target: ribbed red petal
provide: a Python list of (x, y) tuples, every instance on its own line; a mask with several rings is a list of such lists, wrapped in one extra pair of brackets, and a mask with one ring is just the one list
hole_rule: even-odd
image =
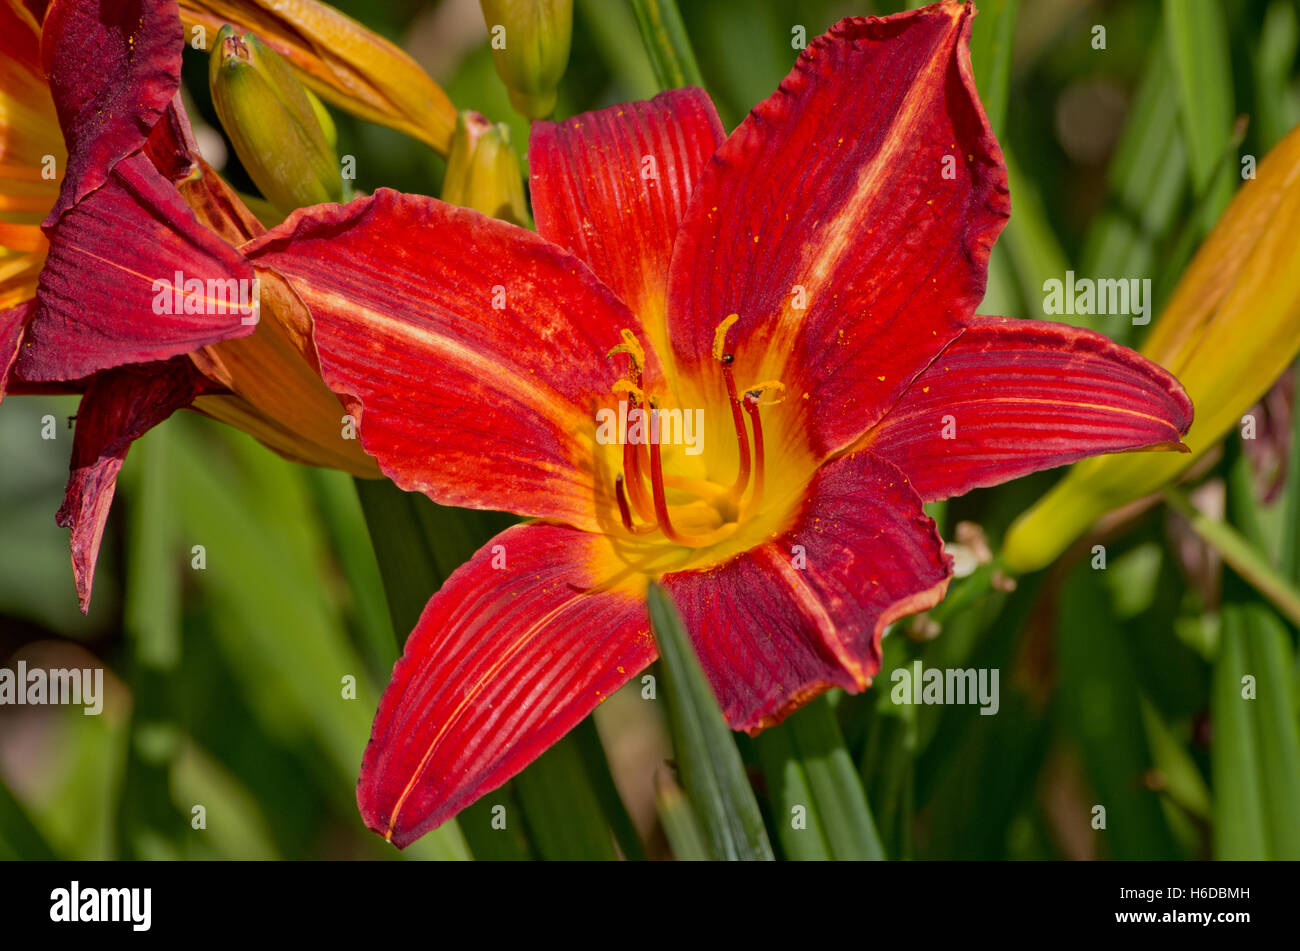
[(177, 192), (142, 152), (118, 163), (105, 186), (88, 195), (59, 219), (50, 233), (50, 248), (37, 295), (37, 309), (24, 340), (18, 370), (29, 381), (73, 380), (113, 366), (166, 359), (227, 338), (246, 336), (256, 328), (237, 307), (228, 307), (187, 294), (183, 297), (209, 313), (159, 313), (165, 306), (175, 310), (175, 294), (157, 308), (156, 280), (174, 287), (174, 274), (180, 272), (186, 280), (252, 281), (254, 271), (238, 252), (198, 221)]
[(0, 402), (9, 390), (11, 372), (17, 360), (20, 344), (31, 313), (34, 308), (34, 302), (29, 300), (0, 313)]
[(42, 58), (69, 153), (59, 198), (45, 225), (50, 226), (85, 195), (104, 184), (117, 163), (140, 149), (179, 85), (184, 33), (176, 0), (55, 0), (46, 12), (42, 33)]
[(606, 358), (623, 328), (639, 330), (635, 317), (578, 259), (524, 229), (428, 198), (383, 190), (345, 206), (319, 206), (299, 212), (244, 249), (251, 260), (286, 277), (311, 311), (323, 378), (358, 418), (363, 446), (399, 486), (424, 492), (442, 504), (511, 511), (597, 530), (614, 507), (610, 478), (598, 479), (592, 464), (596, 405), (606, 402), (623, 366)]
[(1147, 448), (1178, 448), (1194, 417), (1191, 403), (1177, 380), (1165, 370), (1098, 333), (1051, 322), (977, 317), (916, 380), (880, 423), (866, 436), (862, 445), (900, 466), (925, 501), (944, 498), (1100, 453)]
[(456, 572), (429, 603), (405, 647), (377, 713), (358, 784), (358, 803), (367, 826), (402, 848), (484, 794), (504, 783), (582, 720), (593, 709), (657, 656), (642, 592), (587, 590), (607, 580), (601, 566), (617, 564), (602, 537), (547, 524), (526, 524), (503, 531)]
[(95, 565), (118, 474), (131, 443), (209, 387), (188, 358), (180, 357), (166, 362), (120, 368), (103, 372), (88, 384), (77, 413), (69, 477), (63, 504), (55, 517), (59, 525), (71, 528), (71, 548), (74, 576), (82, 612), (86, 612), (91, 598)]
[(791, 528), (782, 535), (714, 568), (664, 575), (661, 582), (677, 604), (705, 672), (733, 729), (758, 732), (830, 687), (838, 686), (854, 692), (864, 688), (880, 666), (880, 635), (896, 619), (931, 607), (943, 597), (951, 570), (933, 521), (923, 513), (920, 499), (897, 468), (869, 452), (857, 452), (824, 465), (813, 479), (805, 505)]
[(758, 105), (720, 149), (702, 176), (674, 248), (669, 287), (669, 329), (678, 363), (703, 381), (701, 395), (683, 399), (692, 406), (722, 386), (710, 352), (716, 325), (733, 312), (741, 317), (730, 336), (738, 385), (779, 378), (795, 398), (784, 404), (819, 455), (847, 446), (873, 423), (966, 320), (983, 297), (989, 251), (1009, 213), (1005, 165), (976, 94), (967, 50), (972, 6), (936, 5), (882, 19), (848, 19), (811, 43), (773, 96)]
[(660, 352), (666, 353), (665, 305), (669, 263), (676, 234), (701, 171), (725, 137), (711, 98), (698, 88), (665, 91), (649, 101), (626, 103), (575, 117), (561, 123), (539, 122), (532, 125), (529, 147), (532, 204), (539, 234), (577, 255), (639, 315)]

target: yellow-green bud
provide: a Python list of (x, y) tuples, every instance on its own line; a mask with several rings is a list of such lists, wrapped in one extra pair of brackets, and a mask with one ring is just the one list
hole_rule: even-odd
[(228, 24), (219, 31), (210, 60), (209, 79), (213, 104), (235, 152), (264, 197), (283, 213), (312, 204), (342, 200), (343, 182), (333, 143), (335, 134), (332, 120), (320, 102), (301, 84), (286, 61), (251, 33), (240, 34)]
[(467, 110), (459, 114), (451, 143), (441, 197), (447, 202), (477, 210), (489, 215), (527, 227), (530, 223), (524, 197), (521, 168), (517, 156), (511, 146), (509, 128), (503, 124), (494, 124), (477, 112)]
[(556, 89), (568, 63), (572, 29), (572, 0), (480, 0), (497, 71), (507, 88), (512, 106), (528, 120), (548, 118), (556, 107)]

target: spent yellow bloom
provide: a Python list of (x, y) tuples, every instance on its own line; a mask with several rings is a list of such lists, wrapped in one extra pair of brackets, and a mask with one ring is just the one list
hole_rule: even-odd
[(1184, 441), (1191, 453), (1117, 455), (1089, 459), (1074, 466), (1064, 479), (1013, 524), (1004, 542), (1003, 557), (1011, 571), (1033, 571), (1050, 563), (1103, 514), (1171, 484), (1231, 430), (1294, 360), (1300, 348), (1300, 173), (1300, 126), (1292, 130), (1259, 164), (1256, 178), (1246, 182), (1195, 256), (1142, 349), (1142, 354), (1172, 372), (1183, 384), (1194, 405), (1197, 417)]

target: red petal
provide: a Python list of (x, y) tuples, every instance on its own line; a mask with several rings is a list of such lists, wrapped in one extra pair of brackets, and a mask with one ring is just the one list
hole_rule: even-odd
[(524, 229), (428, 198), (381, 189), (368, 199), (300, 211), (244, 249), (256, 264), (276, 270), (289, 280), (312, 312), (322, 376), (358, 419), (363, 446), (399, 486), (424, 492), (442, 504), (511, 511), (596, 529), (613, 506), (609, 479), (597, 480), (592, 463), (595, 405), (606, 400), (621, 368), (606, 358), (622, 327), (637, 330), (636, 318), (580, 261)]
[(67, 166), (59, 199), (46, 222), (47, 227), (88, 193), (104, 184), (116, 163), (139, 150), (180, 84), (181, 53), (185, 39), (176, 0), (59, 0), (46, 13), (42, 34), (42, 57), (68, 150)]
[(231, 337), (247, 336), (255, 329), (237, 309), (213, 314), (156, 313), (154, 281), (165, 281), (170, 288), (177, 270), (188, 280), (253, 280), (253, 270), (240, 254), (199, 222), (169, 181), (159, 174), (142, 153), (118, 163), (106, 186), (90, 194), (61, 217), (50, 233), (51, 245), (37, 295), (38, 306), (27, 333), (19, 363), (19, 374), (31, 381), (64, 380), (87, 376), (101, 369), (125, 364), (161, 360)]
[(406, 645), (377, 713), (358, 784), (358, 804), (368, 827), (403, 847), (448, 819), (478, 797), (505, 783), (656, 657), (643, 595), (621, 590), (587, 592), (608, 577), (604, 567), (618, 564), (602, 537), (557, 526), (530, 523), (505, 530), (453, 574), (431, 600)]
[(87, 612), (92, 592), (94, 570), (105, 524), (114, 493), (116, 478), (131, 443), (204, 391), (208, 384), (188, 358), (180, 357), (167, 362), (113, 369), (97, 376), (88, 386), (77, 413), (69, 478), (63, 504), (56, 515), (57, 524), (71, 528), (71, 552), (75, 580), (82, 612)]
[(900, 466), (925, 501), (944, 498), (1101, 453), (1144, 448), (1178, 448), (1192, 421), (1192, 405), (1178, 381), (1164, 369), (1095, 332), (1044, 321), (976, 318), (912, 385), (876, 428), (865, 437), (863, 445)]
[(713, 393), (722, 386), (710, 354), (715, 326), (732, 312), (741, 316), (731, 335), (738, 384), (780, 378), (794, 395), (783, 412), (798, 413), (818, 456), (845, 446), (871, 426), (969, 316), (983, 296), (989, 252), (1009, 212), (1005, 165), (976, 94), (967, 50), (972, 6), (937, 5), (891, 17), (844, 20), (810, 45), (773, 96), (758, 105), (720, 149), (700, 180), (674, 250), (669, 289), (669, 324), (675, 355), (688, 376), (707, 378)]
[(31, 312), (34, 308), (34, 302), (29, 300), (0, 313), (0, 402), (9, 390), (10, 375), (18, 356), (19, 347)]
[(805, 505), (790, 531), (715, 568), (664, 575), (661, 582), (678, 606), (702, 664), (731, 727), (756, 733), (830, 687), (838, 686), (854, 692), (864, 688), (880, 666), (880, 637), (884, 628), (898, 618), (932, 607), (943, 597), (951, 571), (934, 524), (922, 511), (921, 502), (899, 469), (869, 452), (858, 452), (825, 464), (813, 479)]
[(238, 196), (202, 158), (193, 134), (192, 127), (179, 93), (169, 105), (151, 133), (144, 149), (154, 167), (175, 186), (200, 223), (208, 227), (235, 247), (265, 233), (266, 229)]
[(537, 122), (532, 125), (529, 147), (531, 194), (538, 233), (578, 256), (643, 319), (659, 352), (666, 352), (665, 305), (669, 262), (676, 233), (702, 169), (726, 136), (711, 100), (703, 90), (692, 88), (663, 92), (650, 101), (628, 103), (580, 115), (561, 123)]

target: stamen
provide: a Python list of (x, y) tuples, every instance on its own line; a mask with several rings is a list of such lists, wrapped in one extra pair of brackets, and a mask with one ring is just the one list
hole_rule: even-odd
[(748, 440), (732, 370), (734, 355), (726, 350), (726, 340), (729, 330), (739, 319), (739, 314), (731, 314), (718, 324), (715, 330), (712, 355), (721, 365), (732, 415), (733, 427), (737, 437), (739, 467), (736, 479), (729, 491), (729, 497), (736, 501), (742, 495), (749, 481), (751, 461)]
[(645, 364), (645, 355), (644, 350), (637, 340), (634, 334), (629, 329), (622, 329), (621, 336), (623, 343), (615, 346), (607, 353), (607, 358), (611, 359), (617, 354), (625, 354), (629, 356), (635, 378), (634, 381), (639, 385), (641, 373)]
[(739, 314), (731, 314), (722, 321), (715, 329), (715, 333), (712, 352), (714, 360), (723, 361), (726, 350), (725, 344), (728, 331), (739, 319)]
[(624, 476), (620, 472), (615, 481), (617, 502), (622, 522), (625, 528), (631, 532), (633, 529), (633, 524), (624, 489)]
[(631, 401), (640, 401), (645, 399), (645, 393), (640, 387), (625, 379), (621, 379), (611, 386), (611, 391), (617, 395), (627, 395)]
[(632, 506), (643, 521), (653, 524), (655, 520), (653, 503), (646, 493), (640, 461), (640, 446), (624, 439), (623, 452), (623, 467), (628, 481), (627, 486)]
[(669, 540), (677, 544), (688, 547), (703, 547), (715, 544), (733, 535), (737, 528), (735, 523), (725, 524), (705, 535), (691, 535), (678, 532), (673, 526), (669, 517), (665, 493), (660, 452), (658, 443), (652, 443), (650, 449), (651, 480), (658, 527)]
[(756, 394), (762, 391), (752, 390), (746, 393), (744, 404), (750, 419), (753, 432), (755, 462), (754, 467), (754, 488), (749, 500), (745, 505), (740, 518), (741, 522), (755, 511), (761, 503), (765, 488), (765, 451), (759, 410), (760, 400)]
[(657, 526), (653, 524), (634, 525), (624, 488), (624, 476), (620, 473), (616, 478), (616, 498), (622, 522), (626, 530), (635, 534), (646, 534), (655, 530)]
[[(778, 380), (766, 380), (745, 388), (746, 398), (753, 397), (760, 406), (774, 405), (784, 401), (785, 384)], [(780, 397), (764, 401), (760, 398), (768, 391), (776, 391), (780, 393)]]
[(660, 449), (658, 442), (652, 442), (650, 448), (651, 482), (655, 515), (661, 530), (668, 539), (679, 544), (686, 544), (685, 540), (674, 530), (669, 517), (664, 487)]

